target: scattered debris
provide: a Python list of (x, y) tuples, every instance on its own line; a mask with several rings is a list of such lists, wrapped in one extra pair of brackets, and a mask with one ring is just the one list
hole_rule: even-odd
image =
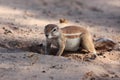
[(65, 54), (64, 57), (68, 57), (70, 59), (74, 59), (78, 61), (82, 61), (84, 56), (83, 55), (85, 54)]
[(63, 65), (57, 64), (58, 65), (53, 65), (49, 68), (54, 69), (63, 69)]
[(43, 69), (42, 73), (46, 73), (45, 69), (44, 71)]
[(4, 34), (8, 35), (6, 34), (12, 33), (12, 31), (4, 27), (3, 26)]
[(86, 72), (83, 77), (82, 80), (95, 80), (95, 75), (93, 71), (88, 71), (90, 72)]

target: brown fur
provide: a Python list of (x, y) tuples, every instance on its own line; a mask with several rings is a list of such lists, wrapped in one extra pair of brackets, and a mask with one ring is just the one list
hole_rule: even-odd
[(75, 36), (72, 35), (70, 36), (64, 36), (67, 38), (71, 39), (75, 38), (79, 38), (81, 36), (77, 35), (73, 35)]
[(63, 28), (61, 28), (61, 29), (64, 34), (68, 34), (81, 33), (79, 32), (84, 33), (89, 32), (87, 30), (81, 27), (75, 26), (67, 26)]

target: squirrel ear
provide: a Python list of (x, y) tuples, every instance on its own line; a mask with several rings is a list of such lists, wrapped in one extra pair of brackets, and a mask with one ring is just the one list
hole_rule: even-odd
[(59, 29), (59, 26), (57, 26), (57, 29)]

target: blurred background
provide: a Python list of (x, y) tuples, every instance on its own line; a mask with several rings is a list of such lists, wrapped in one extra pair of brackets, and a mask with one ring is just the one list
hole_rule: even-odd
[[(5, 21), (17, 23), (21, 24), (32, 25), (40, 25), (44, 24), (44, 25), (53, 21), (54, 22), (58, 21), (60, 18), (64, 18), (70, 20), (68, 21), (79, 23), (92, 24), (109, 27), (113, 26), (116, 27), (120, 25), (120, 0), (84, 0), (33, 0), (0, 0), (0, 20)], [(45, 24), (44, 22), (45, 20)]]

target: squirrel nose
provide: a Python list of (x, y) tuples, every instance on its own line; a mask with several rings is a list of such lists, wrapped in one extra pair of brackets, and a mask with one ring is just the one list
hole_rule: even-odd
[(46, 34), (46, 37), (48, 37), (48, 34)]

